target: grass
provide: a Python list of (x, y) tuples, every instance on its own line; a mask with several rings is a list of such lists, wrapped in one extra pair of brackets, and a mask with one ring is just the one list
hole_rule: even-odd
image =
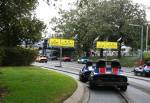
[(77, 86), (77, 85), (74, 79), (71, 78), (62, 74), (59, 74), (55, 72), (44, 69), (41, 69), (37, 67), (1, 67), (0, 70), (0, 88), (7, 88), (7, 90), (6, 95), (2, 98), (0, 99), (0, 103), (59, 103), (63, 101), (74, 92)]

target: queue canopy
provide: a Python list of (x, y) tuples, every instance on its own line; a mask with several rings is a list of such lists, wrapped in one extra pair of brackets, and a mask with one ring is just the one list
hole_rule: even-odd
[(74, 47), (74, 40), (70, 39), (54, 38), (50, 38), (48, 41), (49, 46), (62, 47)]
[(96, 46), (96, 48), (107, 49), (117, 49), (118, 47), (117, 46), (117, 42), (113, 42), (101, 41), (97, 41)]

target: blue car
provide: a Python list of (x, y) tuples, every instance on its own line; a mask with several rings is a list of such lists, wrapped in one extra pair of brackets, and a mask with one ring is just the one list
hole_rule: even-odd
[(123, 75), (124, 73), (119, 62), (115, 60), (108, 61), (104, 60), (99, 60), (98, 63), (97, 61), (93, 67), (94, 62), (92, 65), (92, 68), (94, 69), (89, 70), (89, 67), (86, 63), (85, 68), (87, 69), (82, 69), (79, 74), (79, 79), (81, 75), (82, 79), (81, 77), (81, 82), (83, 78), (85, 81), (89, 81), (89, 86), (92, 90), (93, 89), (97, 86), (114, 86), (118, 88), (123, 91), (126, 91), (127, 90), (128, 82), (128, 78), (124, 75)]
[(81, 57), (78, 59), (78, 63), (86, 64), (87, 62), (88, 61), (89, 61), (88, 57), (82, 56), (84, 57)]

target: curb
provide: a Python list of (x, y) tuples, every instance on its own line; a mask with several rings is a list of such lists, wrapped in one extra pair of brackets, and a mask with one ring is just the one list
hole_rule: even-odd
[(143, 78), (137, 77), (130, 75), (126, 74), (126, 76), (130, 78), (137, 79), (145, 81), (150, 82), (150, 80)]
[(87, 87), (85, 87), (87, 86), (82, 83), (76, 80), (77, 84), (78, 85), (76, 90), (73, 94), (73, 95), (68, 98), (68, 99), (63, 102), (64, 103), (88, 103), (89, 97), (89, 91)]

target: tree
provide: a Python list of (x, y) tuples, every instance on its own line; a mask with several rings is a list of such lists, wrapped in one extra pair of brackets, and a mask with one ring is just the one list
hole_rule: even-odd
[[(145, 17), (145, 10), (138, 4), (134, 4), (129, 0), (115, 0), (105, 1), (105, 0), (101, 2), (100, 6), (97, 7), (97, 13), (101, 14), (104, 17), (100, 18), (105, 21), (104, 22), (107, 27), (103, 27), (107, 30), (103, 32), (107, 33), (110, 35), (105, 35), (106, 37), (110, 36), (115, 33), (116, 34), (118, 34), (118, 38), (123, 37), (125, 44), (134, 47), (132, 48), (137, 48), (137, 45), (134, 45), (136, 41), (136, 44), (138, 44), (139, 40), (140, 39), (138, 35), (139, 35), (139, 30), (134, 29), (130, 27), (129, 26), (130, 23), (135, 24), (143, 25), (146, 20)], [(120, 49), (119, 50), (118, 55), (120, 58), (121, 54)], [(89, 0), (85, 0), (84, 3), (88, 1)], [(95, 3), (94, 5), (96, 6)], [(100, 9), (100, 13), (99, 11)]]
[(21, 20), (21, 25), (20, 29), (21, 33), (20, 31), (21, 36), (20, 34), (20, 39), (24, 42), (25, 42), (26, 47), (35, 43), (36, 41), (37, 43), (40, 38), (41, 40), (41, 32), (44, 31), (44, 30), (46, 26), (44, 25), (43, 24), (43, 23), (35, 18), (31, 19), (29, 18), (25, 18)]
[[(92, 45), (95, 38), (99, 36), (99, 40), (104, 40), (102, 41), (109, 40), (106, 38), (108, 38), (114, 34), (118, 35), (117, 37), (119, 38), (114, 40), (108, 39), (111, 41), (115, 41), (122, 36), (125, 43), (125, 44), (134, 47), (132, 48), (137, 48), (138, 46), (139, 45), (134, 45), (135, 43), (138, 44), (140, 38), (139, 37), (139, 32), (138, 28), (133, 30), (133, 28), (129, 26), (130, 23), (135, 24), (142, 25), (146, 22), (145, 15), (146, 17), (145, 11), (139, 4), (135, 4), (130, 0), (78, 0), (76, 9), (68, 11), (61, 11), (60, 13), (63, 17), (58, 19), (55, 18), (55, 22), (53, 18), (53, 21), (57, 24), (55, 28), (57, 28), (58, 31), (63, 33), (65, 37), (71, 37), (75, 34), (79, 34), (78, 43), (83, 46), (81, 49), (87, 52), (90, 48), (94, 47)], [(120, 57), (121, 52), (118, 52)]]
[(35, 9), (38, 3), (37, 0), (7, 0), (0, 0), (0, 46), (11, 47), (16, 46), (20, 44), (21, 44), (21, 42), (25, 40), (26, 41), (34, 42), (39, 39), (40, 39), (41, 35), (41, 33), (44, 29), (45, 27), (44, 23), (38, 20), (34, 17), (32, 15), (33, 10)]

